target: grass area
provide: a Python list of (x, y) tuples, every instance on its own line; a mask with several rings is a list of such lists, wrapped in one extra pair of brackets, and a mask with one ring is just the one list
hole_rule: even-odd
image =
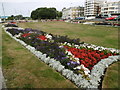
[(101, 87), (106, 88), (119, 88), (120, 90), (119, 81), (120, 73), (119, 75), (120, 69), (119, 71), (120, 66), (120, 62), (117, 62), (117, 63), (110, 65), (109, 68), (108, 68), (103, 81), (103, 86)]
[[(67, 80), (58, 73), (53, 70), (49, 67), (38, 59), (26, 49), (17, 42), (9, 37), (5, 32), (2, 32), (3, 36), (1, 37), (3, 38), (2, 41), (3, 42), (2, 47), (3, 45), (2, 49), (3, 53), (2, 52), (3, 64), (3, 71), (4, 75), (7, 80), (6, 83), (7, 83), (7, 87), (12, 88), (31, 88), (29, 87), (38, 88), (71, 88), (76, 87), (68, 80)], [(83, 41), (94, 44), (103, 46), (108, 47), (118, 48), (118, 28), (112, 27), (96, 26), (78, 24), (74, 24), (62, 22), (46, 22), (42, 23), (40, 22), (38, 23), (20, 23), (19, 26), (26, 28), (31, 28), (38, 29), (51, 33), (59, 35), (67, 35), (71, 38), (80, 38), (82, 42)], [(118, 88), (119, 84), (118, 86), (118, 64), (120, 64), (120, 62), (118, 62), (113, 64), (108, 68), (103, 81), (103, 88)]]
[[(78, 24), (74, 24), (62, 22), (47, 22), (41, 23), (43, 22), (39, 22), (37, 23), (19, 23), (18, 25), (24, 28), (32, 28), (41, 30), (46, 31), (46, 32), (55, 34), (60, 35), (67, 35), (71, 38), (80, 38), (82, 42), (83, 41), (87, 43), (94, 44), (107, 47), (118, 48), (118, 28), (116, 27), (97, 26), (86, 25)], [(119, 84), (118, 86), (118, 66), (120, 67), (118, 64), (120, 64), (120, 62), (118, 62), (113, 64), (108, 68), (103, 81), (103, 86), (101, 87), (106, 88), (118, 88)]]
[(3, 39), (2, 40), (3, 43), (2, 48), (2, 58), (3, 72), (5, 79), (7, 79), (6, 83), (8, 88), (76, 88), (76, 86), (68, 80), (66, 79), (57, 72), (44, 63), (40, 61), (30, 52), (22, 46), (17, 42), (11, 38), (3, 31), (2, 34)]
[(84, 25), (82, 24), (76, 24), (61, 22), (47, 22), (41, 23), (43, 22), (34, 23), (30, 22), (32, 23), (19, 23), (18, 25), (25, 28), (32, 28), (41, 30), (46, 31), (46, 32), (55, 34), (60, 35), (67, 35), (71, 38), (80, 38), (80, 40), (85, 42), (88, 43), (102, 46), (112, 48), (118, 48), (118, 29), (117, 27), (113, 27), (99, 26)]

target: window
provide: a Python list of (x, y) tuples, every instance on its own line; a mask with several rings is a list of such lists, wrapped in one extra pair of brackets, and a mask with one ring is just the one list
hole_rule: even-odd
[(108, 8), (104, 8), (104, 10), (108, 10)]
[(114, 13), (114, 11), (109, 11), (109, 13)]
[(108, 9), (115, 9), (115, 7), (111, 7)]

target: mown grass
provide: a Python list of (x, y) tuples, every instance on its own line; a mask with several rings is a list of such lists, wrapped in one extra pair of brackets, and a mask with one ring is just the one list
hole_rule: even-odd
[(106, 72), (103, 82), (103, 86), (101, 87), (106, 88), (119, 88), (120, 90), (119, 81), (120, 73), (119, 75), (120, 69), (119, 71), (120, 65), (119, 67), (120, 63), (120, 62), (116, 62), (118, 63), (113, 64), (110, 66), (109, 67)]
[(46, 31), (46, 32), (55, 34), (60, 35), (67, 35), (71, 38), (80, 38), (80, 40), (85, 42), (88, 43), (102, 46), (112, 48), (118, 48), (118, 29), (117, 27), (113, 27), (99, 26), (86, 25), (80, 24), (76, 24), (61, 22), (47, 22), (41, 23), (43, 22), (34, 23), (30, 22), (32, 23), (19, 23), (18, 25), (25, 28), (32, 28), (41, 30)]
[(2, 59), (3, 73), (6, 80), (6, 84), (8, 88), (76, 88), (76, 86), (68, 80), (66, 79), (57, 72), (44, 63), (40, 61), (30, 52), (17, 42), (11, 38), (3, 31), (2, 34)]
[[(79, 24), (74, 24), (62, 22), (47, 22), (41, 23), (43, 22), (39, 22), (37, 23), (19, 23), (18, 25), (24, 28), (32, 28), (41, 30), (46, 31), (46, 32), (55, 34), (60, 35), (67, 35), (71, 38), (80, 38), (82, 42), (83, 41), (87, 43), (98, 45), (111, 48), (118, 48), (116, 49), (120, 48), (118, 46), (118, 34), (119, 28), (115, 27), (98, 26), (85, 25)], [(119, 84), (118, 83), (118, 79), (119, 81), (118, 77), (120, 77), (120, 76), (117, 75), (119, 75), (118, 71), (120, 67), (120, 62), (118, 62), (113, 64), (107, 69), (103, 82), (102, 87), (105, 88), (118, 88)]]

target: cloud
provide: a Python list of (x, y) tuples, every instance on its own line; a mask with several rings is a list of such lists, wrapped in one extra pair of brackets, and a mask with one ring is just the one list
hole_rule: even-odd
[[(5, 14), (10, 16), (11, 15), (15, 15), (22, 14), (24, 16), (30, 16), (31, 11), (41, 7), (54, 7), (58, 10), (60, 11), (64, 8), (63, 7), (69, 8), (67, 7), (80, 6), (84, 6), (84, 4), (85, 0), (0, 0), (0, 15), (3, 15), (2, 4), (1, 2), (3, 2), (5, 10)], [(111, 1), (120, 1), (120, 0), (108, 0)]]

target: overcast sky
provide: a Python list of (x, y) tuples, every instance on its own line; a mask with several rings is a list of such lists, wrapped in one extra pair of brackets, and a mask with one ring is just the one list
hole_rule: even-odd
[[(84, 4), (85, 0), (0, 0), (0, 16), (1, 16), (5, 15), (3, 14), (2, 3), (3, 3), (5, 14), (6, 16), (17, 15), (22, 14), (20, 15), (26, 16), (30, 16), (31, 11), (36, 9), (40, 7), (54, 7), (59, 11), (61, 11), (63, 7), (67, 7), (66, 8), (74, 6), (84, 6)], [(120, 1), (120, 0), (108, 0), (111, 1)]]

